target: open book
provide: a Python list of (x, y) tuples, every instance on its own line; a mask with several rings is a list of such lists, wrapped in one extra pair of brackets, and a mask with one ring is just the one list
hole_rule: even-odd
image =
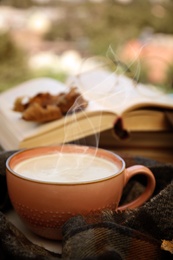
[[(169, 128), (169, 124), (165, 117), (164, 109), (173, 109), (173, 94), (162, 94), (158, 91), (153, 90), (152, 87), (148, 87), (144, 85), (135, 86), (130, 79), (123, 76), (117, 76), (114, 74), (110, 74), (104, 71), (99, 71), (97, 75), (87, 74), (80, 77), (71, 78), (64, 84), (53, 79), (47, 78), (43, 78), (33, 79), (0, 94), (0, 144), (4, 150), (23, 148), (29, 148), (38, 146), (53, 145), (63, 143), (73, 142), (90, 135), (96, 135), (108, 129), (114, 128), (116, 134), (121, 136), (121, 131), (161, 131)], [(31, 97), (41, 92), (49, 92), (52, 94), (57, 94), (61, 92), (69, 91), (71, 84), (76, 85), (84, 98), (88, 101), (88, 106), (83, 110), (74, 113), (70, 113), (60, 119), (52, 121), (48, 123), (41, 124), (33, 122), (29, 122), (21, 119), (21, 114), (12, 110), (16, 98), (25, 95)]]

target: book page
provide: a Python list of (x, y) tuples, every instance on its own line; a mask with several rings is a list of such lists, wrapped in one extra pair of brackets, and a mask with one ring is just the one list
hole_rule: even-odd
[(22, 140), (25, 136), (28, 136), (29, 132), (35, 129), (39, 126), (39, 124), (32, 122), (27, 122), (21, 119), (21, 113), (13, 111), (13, 106), (16, 99), (16, 98), (21, 97), (31, 97), (41, 92), (48, 92), (52, 94), (57, 94), (61, 92), (65, 92), (69, 90), (68, 89), (64, 84), (53, 79), (47, 78), (37, 78), (39, 79), (34, 79), (23, 83), (4, 92), (0, 94), (0, 112), (3, 117), (9, 122), (14, 135)]
[(114, 112), (120, 115), (126, 111), (138, 108), (143, 108), (147, 106), (161, 107), (166, 108), (173, 108), (173, 93), (164, 93), (162, 92), (154, 86), (151, 85), (137, 84), (131, 79), (123, 75), (118, 75), (115, 73), (111, 73), (105, 70), (98, 69), (100, 70), (96, 70), (84, 73), (83, 74), (70, 77), (67, 80), (67, 85), (76, 84), (79, 88), (83, 96), (90, 100), (92, 100), (99, 104), (105, 110)]
[[(49, 78), (37, 78), (39, 79), (34, 79), (23, 83), (18, 86), (12, 88), (0, 94), (0, 113), (6, 125), (6, 126), (15, 138), (19, 141), (23, 140), (25, 138), (42, 133), (49, 131), (51, 129), (60, 127), (64, 126), (64, 121), (73, 122), (74, 118), (70, 116), (50, 122), (44, 124), (40, 124), (35, 122), (26, 121), (21, 118), (21, 113), (19, 112), (13, 111), (13, 106), (16, 99), (23, 96), (29, 98), (39, 93), (48, 92), (51, 94), (58, 94), (62, 92), (68, 92), (69, 88), (64, 84), (56, 80)], [(101, 104), (98, 104), (94, 101), (90, 101), (85, 112), (80, 114), (79, 117), (88, 117), (88, 113), (91, 113), (91, 111), (102, 111), (103, 107)]]
[(53, 128), (64, 127), (64, 123), (73, 122), (73, 118), (70, 115), (65, 118), (57, 120), (44, 124), (38, 124), (33, 122), (29, 122), (21, 119), (21, 114), (12, 110), (15, 99), (22, 96), (27, 96), (31, 97), (40, 92), (49, 92), (52, 94), (69, 91), (69, 86), (76, 86), (79, 90), (85, 99), (89, 101), (87, 108), (81, 113), (77, 113), (76, 119), (79, 120), (84, 117), (88, 118), (92, 112), (98, 112), (99, 117), (103, 111), (113, 113), (120, 115), (126, 111), (147, 106), (152, 106), (169, 108), (173, 109), (173, 94), (161, 94), (153, 91), (151, 87), (147, 88), (145, 85), (139, 84), (135, 86), (132, 80), (122, 75), (118, 76), (114, 73), (106, 72), (108, 71), (98, 70), (100, 71), (83, 74), (77, 77), (69, 77), (66, 85), (53, 79), (47, 78), (40, 78), (31, 80), (0, 94), (0, 113), (8, 122), (8, 126), (18, 140), (21, 140), (30, 136), (48, 131)]

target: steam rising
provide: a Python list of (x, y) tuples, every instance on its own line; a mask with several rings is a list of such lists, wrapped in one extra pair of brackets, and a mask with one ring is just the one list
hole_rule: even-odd
[[(67, 120), (68, 114), (72, 114), (74, 122), (76, 120), (76, 128), (70, 128), (71, 132), (75, 137), (75, 132), (82, 133), (85, 129), (80, 120), (78, 122), (78, 113), (80, 110), (80, 115), (92, 130), (93, 135), (92, 139), (92, 143), (88, 143), (87, 139), (77, 140), (73, 141), (73, 144), (80, 145), (91, 145), (96, 148), (95, 152), (97, 152), (97, 148), (99, 147), (100, 129), (96, 129), (95, 124), (88, 115), (88, 114), (92, 109), (94, 107), (100, 115), (98, 118), (99, 122), (99, 126), (101, 126), (102, 111), (106, 108), (108, 112), (116, 109), (117, 107), (121, 112), (121, 108), (125, 105), (130, 102), (132, 95), (133, 97), (136, 93), (135, 87), (136, 88), (140, 73), (141, 68), (140, 63), (137, 56), (128, 66), (120, 60), (117, 54), (113, 50), (110, 45), (106, 53), (106, 57), (94, 57), (84, 60), (81, 66), (79, 73), (74, 77), (70, 78), (68, 84), (76, 86), (79, 88), (79, 91), (84, 98), (89, 101), (88, 107), (83, 110), (81, 105), (82, 105), (78, 98), (68, 112), (65, 120), (64, 127), (64, 136), (63, 145), (67, 142), (68, 138), (66, 129), (68, 129), (69, 125)], [(150, 87), (140, 84), (138, 84), (139, 92), (141, 91), (150, 95)], [(76, 167), (79, 167), (79, 162), (76, 155)], [(87, 146), (85, 151), (83, 149), (83, 154), (87, 154)], [(135, 70), (130, 68), (135, 65)], [(58, 160), (61, 160), (61, 156), (58, 156)]]
[[(123, 106), (124, 102), (126, 103), (129, 97), (129, 92), (125, 90), (134, 83), (130, 80), (132, 79), (128, 79), (123, 75), (129, 67), (122, 67), (118, 59), (111, 46), (109, 46), (105, 57), (95, 57), (89, 58), (83, 61), (80, 68), (79, 73), (74, 77), (70, 78), (68, 84), (70, 85), (77, 86), (80, 92), (85, 99), (89, 101), (88, 107), (84, 111), (82, 108), (78, 98), (67, 114), (67, 118), (69, 114), (73, 114), (73, 120), (75, 120), (78, 129), (73, 129), (75, 136), (75, 131), (81, 133), (85, 130), (78, 121), (78, 115), (77, 111), (80, 111), (81, 117), (85, 118), (85, 121), (92, 130), (94, 134), (92, 138), (92, 146), (98, 148), (99, 144), (100, 134), (100, 128), (96, 129), (94, 124), (88, 114), (93, 108), (100, 114), (98, 118), (100, 126), (101, 126), (102, 116), (102, 111), (106, 109), (108, 111), (114, 110), (117, 105), (120, 109)], [(68, 139), (66, 128), (67, 130), (68, 126), (68, 121), (65, 120), (64, 127), (64, 132), (65, 134), (63, 143), (65, 144)], [(82, 142), (79, 140), (73, 141), (73, 144), (90, 145), (83, 138)]]

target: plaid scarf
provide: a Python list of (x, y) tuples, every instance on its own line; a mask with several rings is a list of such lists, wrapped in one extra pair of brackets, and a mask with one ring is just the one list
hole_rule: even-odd
[[(163, 259), (173, 259), (173, 180), (173, 165), (160, 163), (156, 161), (140, 157), (131, 157), (126, 155), (122, 156), (125, 160), (127, 167), (136, 164), (142, 164), (150, 168), (156, 179), (156, 187), (152, 198), (142, 206), (133, 210), (127, 210), (123, 212), (113, 212), (109, 210), (103, 212), (98, 216), (77, 216), (72, 218), (66, 222), (63, 228), (62, 253), (61, 255), (53, 253), (43, 248), (32, 243), (10, 222), (5, 218), (5, 212), (11, 208), (11, 204), (8, 195), (6, 183), (5, 164), (6, 160), (14, 151), (0, 153), (0, 246), (0, 259), (43, 259), (47, 260), (58, 259), (70, 260), (112, 259), (119, 260), (150, 259), (154, 260)], [(141, 192), (145, 184), (145, 180), (141, 177), (137, 176), (125, 187), (121, 201), (121, 205), (131, 200)]]

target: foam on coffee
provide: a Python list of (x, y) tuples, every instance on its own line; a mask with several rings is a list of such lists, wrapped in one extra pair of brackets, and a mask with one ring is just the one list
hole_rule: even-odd
[(28, 159), (20, 163), (15, 166), (14, 171), (22, 176), (33, 180), (50, 182), (77, 183), (94, 181), (112, 176), (118, 173), (119, 169), (117, 165), (103, 158), (101, 158), (87, 154), (60, 153), (59, 153), (57, 154), (52, 154), (39, 156)]

